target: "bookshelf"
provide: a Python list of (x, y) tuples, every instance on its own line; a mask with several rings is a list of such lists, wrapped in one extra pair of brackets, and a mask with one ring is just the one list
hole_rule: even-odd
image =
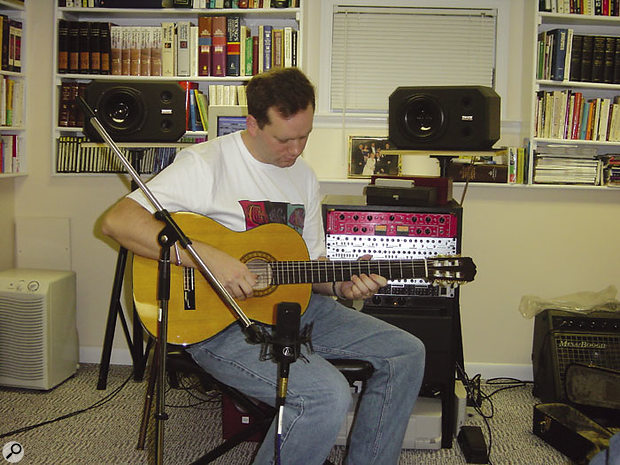
[[(529, 183), (539, 186), (552, 186), (605, 189), (609, 188), (605, 183), (606, 155), (620, 154), (620, 107), (613, 107), (617, 96), (620, 102), (620, 45), (620, 17), (600, 14), (584, 14), (535, 10), (532, 57), (531, 120), (529, 129), (528, 174)], [(569, 163), (573, 163), (568, 174), (560, 173)], [(577, 157), (577, 162), (567, 161), (567, 157)], [(552, 163), (553, 167), (545, 168), (544, 163)], [(596, 52), (593, 43), (598, 43)]]
[[(55, 6), (55, 29), (54, 48), (57, 52), (54, 58), (53, 87), (56, 93), (53, 108), (54, 133), (52, 152), (52, 171), (56, 176), (104, 174), (123, 170), (118, 166), (104, 165), (83, 159), (82, 155), (98, 158), (97, 151), (107, 149), (84, 141), (81, 121), (73, 114), (69, 122), (60, 115), (68, 98), (62, 94), (75, 94), (93, 80), (111, 82), (129, 81), (136, 82), (188, 82), (208, 99), (208, 104), (217, 103), (215, 96), (230, 95), (235, 105), (240, 102), (239, 87), (243, 87), (257, 69), (240, 70), (239, 75), (229, 75), (228, 69), (216, 76), (213, 66), (211, 71), (200, 70), (198, 47), (198, 26), (200, 17), (225, 17), (227, 26), (236, 17), (241, 26), (246, 26), (246, 36), (250, 37), (246, 50), (251, 46), (252, 36), (259, 37), (270, 25), (273, 31), (296, 31), (287, 33), (293, 35), (296, 42), (295, 56), (290, 51), (288, 56), (297, 67), (302, 67), (303, 0), (292, 2), (298, 6), (283, 8), (141, 8), (140, 9)], [(60, 30), (67, 25), (76, 24), (81, 25), (88, 24), (108, 24), (107, 29), (117, 37), (125, 33), (127, 43), (131, 41), (132, 30), (137, 34), (162, 34), (162, 42), (166, 39), (162, 23), (173, 23), (177, 30), (177, 39), (182, 30), (179, 25), (190, 23), (191, 27), (189, 44), (190, 56), (188, 73), (183, 71), (184, 66), (177, 60), (173, 71), (167, 71), (166, 60), (162, 57), (162, 75), (153, 75), (153, 67), (136, 72), (134, 68), (122, 62), (121, 74), (101, 74), (79, 66), (71, 66), (70, 58), (65, 59), (59, 52), (65, 50), (70, 54)], [(195, 141), (205, 140), (209, 134), (199, 124), (186, 133), (177, 145), (177, 150)], [(80, 161), (63, 164), (58, 161), (73, 157), (77, 150), (80, 155)], [(158, 171), (149, 165), (143, 170), (145, 175)], [(151, 147), (156, 144), (144, 143), (142, 147)], [(230, 100), (218, 104), (232, 104)], [(113, 157), (109, 154), (103, 154), (104, 158)], [(240, 64), (244, 54), (240, 52)]]
[(26, 81), (24, 72), (25, 68), (25, 42), (24, 37), (25, 3), (15, 0), (0, 0), (1, 35), (0, 98), (0, 179), (27, 175), (27, 165), (25, 157), (25, 111)]

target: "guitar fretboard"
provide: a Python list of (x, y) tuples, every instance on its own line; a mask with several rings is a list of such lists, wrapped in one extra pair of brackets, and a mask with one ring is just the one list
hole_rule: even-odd
[(349, 281), (352, 275), (367, 274), (376, 274), (391, 279), (428, 278), (428, 269), (427, 260), (371, 260), (337, 261), (316, 260), (312, 261), (282, 261), (268, 263), (272, 271), (272, 281), (274, 285), (286, 284), (319, 283), (337, 281)]

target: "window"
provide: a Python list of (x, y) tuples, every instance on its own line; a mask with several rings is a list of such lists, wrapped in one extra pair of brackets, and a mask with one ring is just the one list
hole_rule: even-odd
[[(329, 90), (320, 96), (319, 103), (321, 112), (356, 114), (386, 114), (389, 95), (399, 86), (458, 85), (481, 85), (497, 88), (497, 53), (498, 7), (492, 8), (503, 1), (484, 2), (484, 7), (469, 7), (480, 2), (451, 2), (450, 7), (424, 7), (390, 4), (383, 6), (370, 6), (363, 0), (351, 1), (323, 0), (323, 20), (330, 23), (329, 38), (323, 37), (331, 46), (331, 55), (322, 61), (321, 90)], [(458, 3), (469, 5), (465, 8), (453, 7)]]

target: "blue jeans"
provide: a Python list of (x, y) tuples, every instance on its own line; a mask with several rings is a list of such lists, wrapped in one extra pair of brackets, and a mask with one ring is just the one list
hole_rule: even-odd
[[(314, 353), (302, 350), (304, 356), (291, 365), (284, 413), (281, 452), (281, 465), (322, 465), (330, 453), (349, 410), (351, 399), (350, 387), (341, 372), (326, 360), (330, 358), (361, 359), (369, 361), (374, 366), (374, 373), (366, 383), (351, 431), (350, 444), (345, 463), (355, 465), (397, 465), (409, 418), (419, 391), (424, 372), (425, 350), (421, 341), (411, 334), (373, 317), (345, 307), (328, 297), (313, 295), (301, 321), (301, 327), (313, 322), (312, 342)], [(197, 363), (218, 380), (252, 397), (270, 405), (275, 405), (278, 366), (273, 360), (259, 361), (260, 346), (247, 343), (238, 325), (233, 325), (214, 337), (188, 348)], [(254, 464), (274, 464), (275, 424), (273, 424), (257, 453)]]

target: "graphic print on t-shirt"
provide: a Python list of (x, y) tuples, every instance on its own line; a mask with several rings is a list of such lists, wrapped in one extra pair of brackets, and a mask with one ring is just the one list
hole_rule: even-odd
[(279, 223), (287, 225), (296, 230), (299, 234), (303, 234), (303, 228), (305, 216), (305, 210), (303, 204), (295, 205), (286, 202), (254, 201), (244, 200), (239, 202), (243, 209), (246, 225), (246, 230), (268, 223)]

